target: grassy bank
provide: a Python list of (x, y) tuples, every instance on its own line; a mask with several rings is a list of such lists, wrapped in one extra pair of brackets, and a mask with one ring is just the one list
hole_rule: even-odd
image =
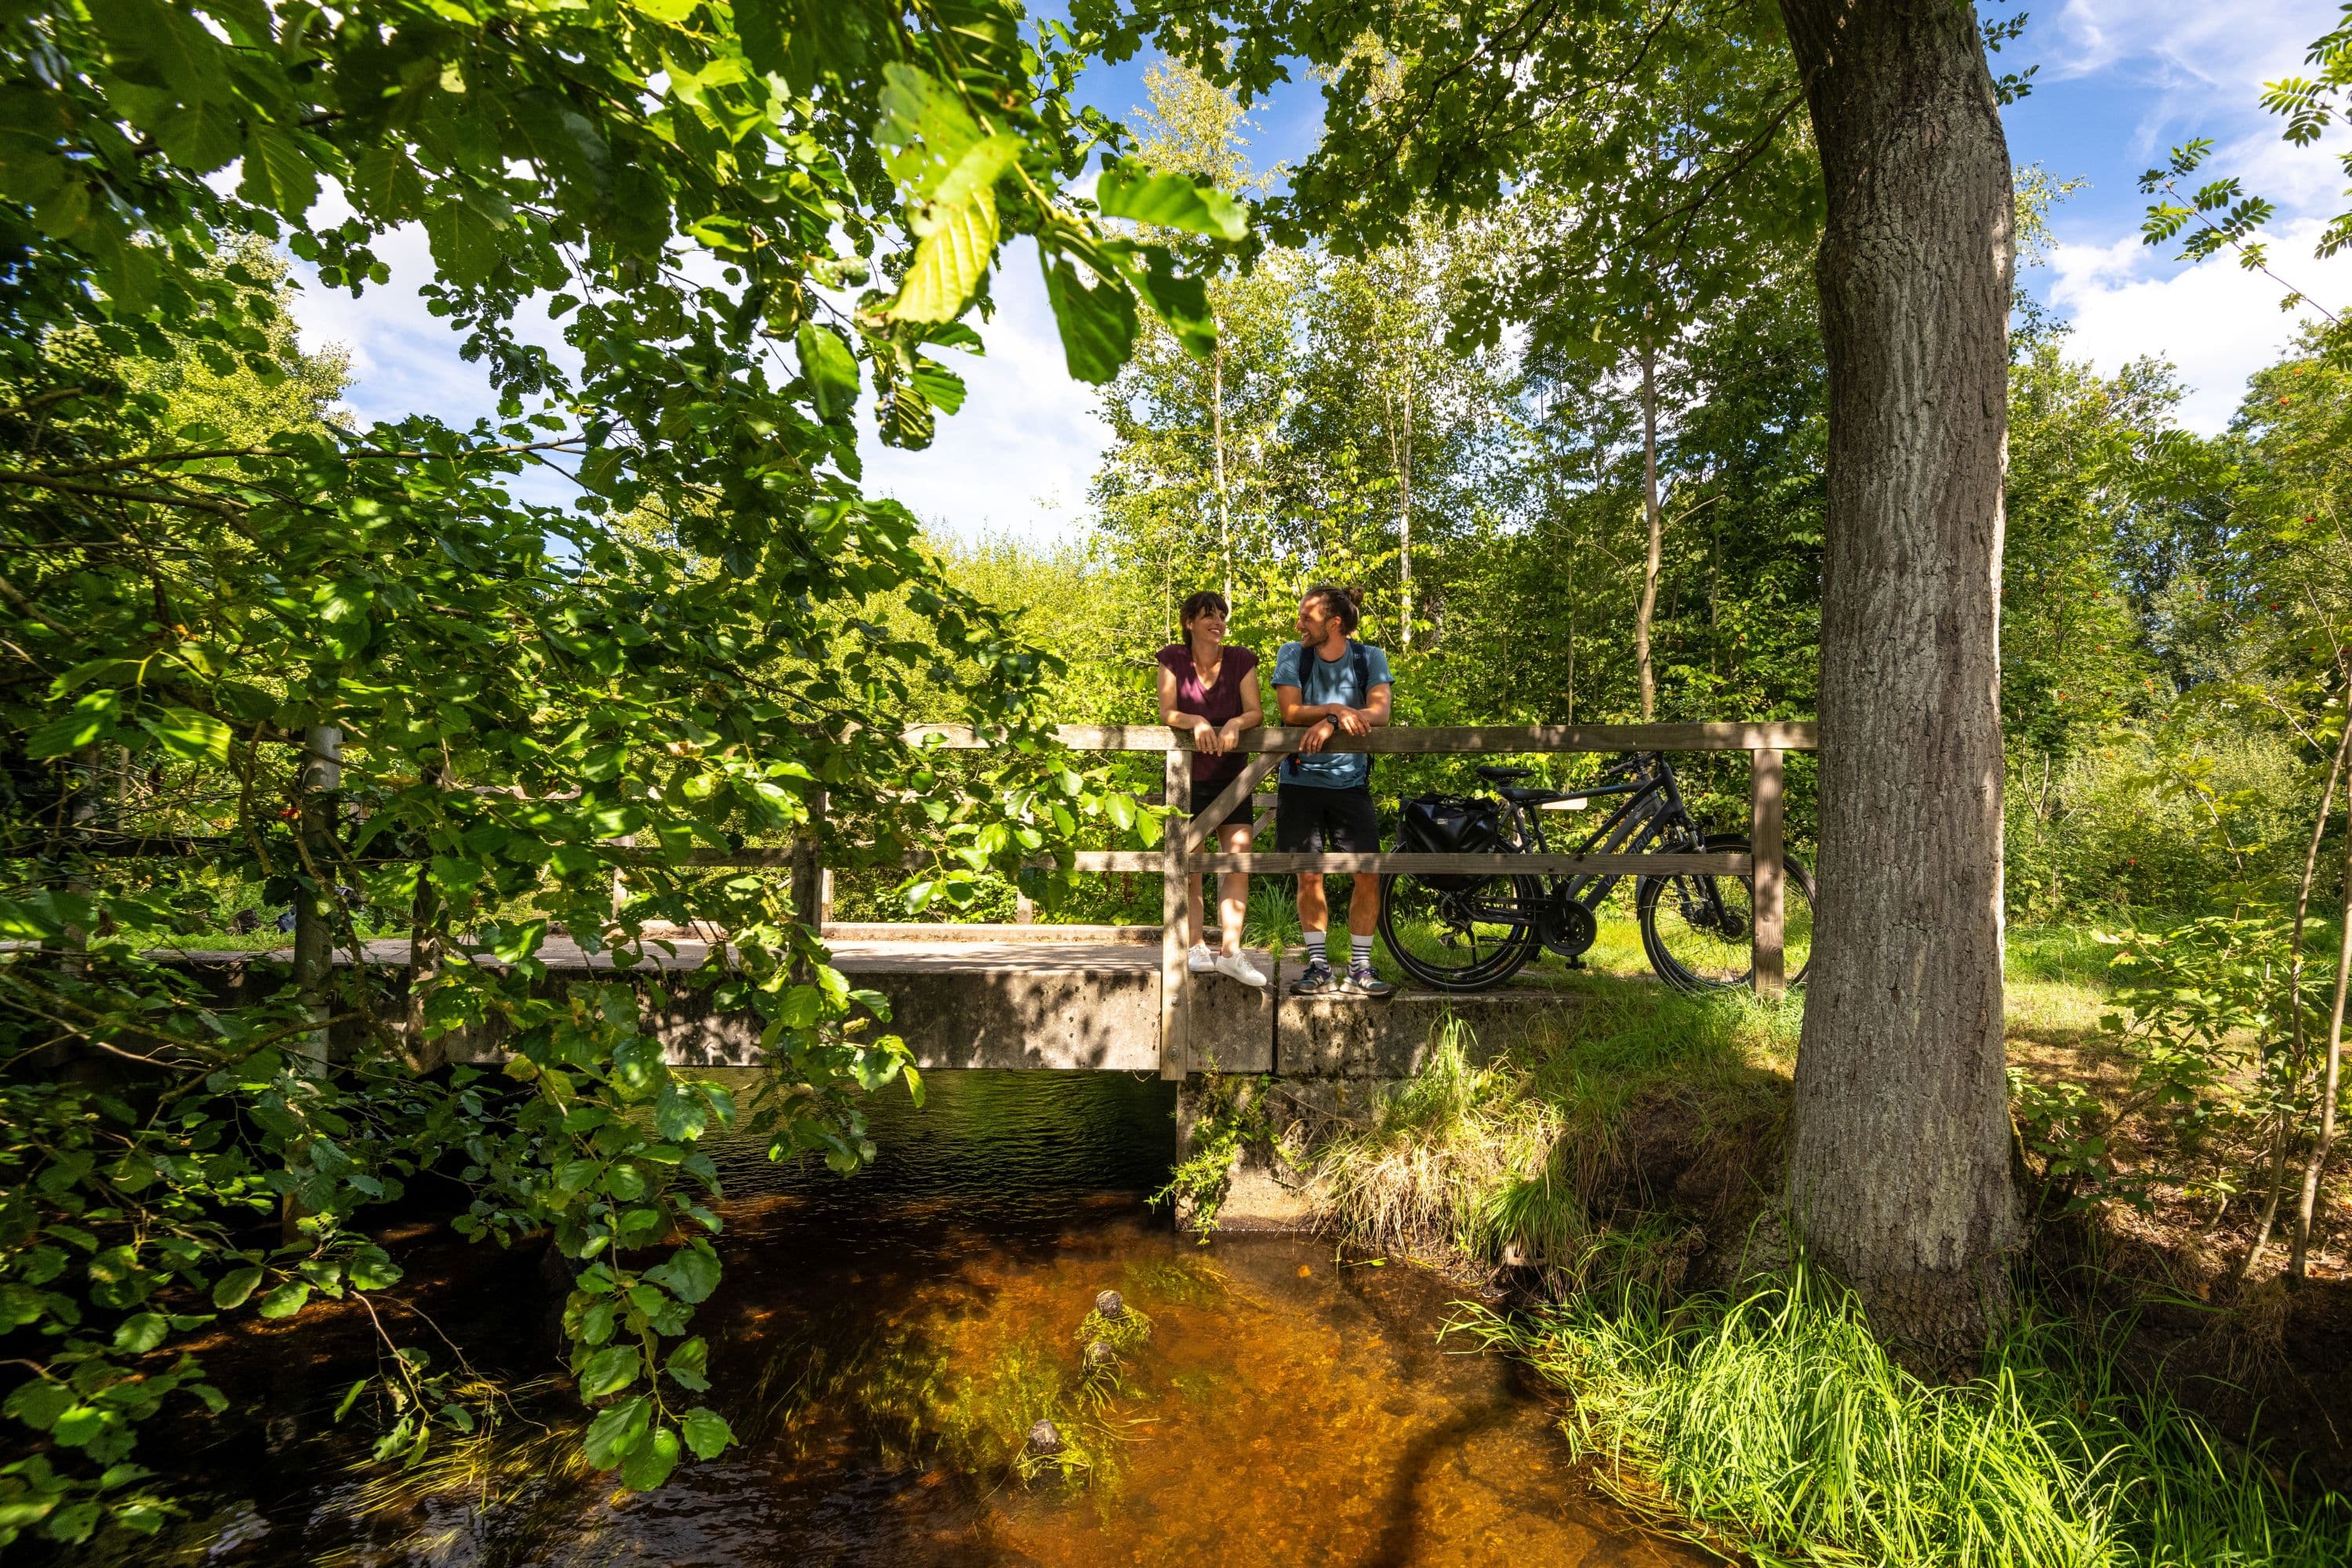
[(2027, 1306), (1973, 1380), (1931, 1386), (1892, 1362), (1845, 1295), (1797, 1268), (1741, 1295), (1701, 1292), (1670, 1304), (1654, 1286), (1634, 1279), (1507, 1318), (1480, 1311), (1463, 1329), (1519, 1355), (1574, 1396), (1563, 1428), (1611, 1491), (1656, 1518), (1742, 1547), (1764, 1564), (2026, 1564), (2038, 1568), (2168, 1568), (2231, 1563), (2299, 1568), (2352, 1563), (2352, 1511), (2276, 1472), (2260, 1456), (2223, 1441), (2158, 1385), (2135, 1385), (2115, 1375), (2125, 1323), (2095, 1328)]
[[(2200, 1245), (2184, 1232), (2174, 1255), (2150, 1247), (2148, 1212), (2086, 1213), (2045, 1232), (2019, 1269), (2021, 1312), (1969, 1379), (1930, 1385), (1890, 1360), (1850, 1299), (1796, 1263), (1761, 1273), (1746, 1243), (1772, 1194), (1801, 1004), (1764, 1005), (1740, 994), (1692, 999), (1606, 976), (1574, 981), (1580, 1000), (1504, 1043), (1449, 1029), (1427, 1070), (1361, 1122), (1328, 1131), (1317, 1162), (1325, 1222), (1350, 1245), (1521, 1287), (1523, 1306), (1507, 1314), (1475, 1310), (1462, 1329), (1524, 1359), (1572, 1397), (1566, 1430), (1608, 1485), (1663, 1519), (1773, 1563), (2352, 1564), (2352, 1512), (2296, 1451), (2333, 1442), (2320, 1388), (2318, 1415), (2274, 1444), (2262, 1399), (2291, 1380), (2275, 1363), (2220, 1399), (2218, 1368), (2248, 1369), (2260, 1306), (2224, 1300), (2178, 1265)], [(2011, 1058), (2028, 1074), (2069, 1074), (2095, 1095), (2116, 1087), (2100, 1074), (2103, 949), (2078, 932), (2022, 932), (2011, 953)], [(2139, 1274), (2111, 1272), (2133, 1247)]]

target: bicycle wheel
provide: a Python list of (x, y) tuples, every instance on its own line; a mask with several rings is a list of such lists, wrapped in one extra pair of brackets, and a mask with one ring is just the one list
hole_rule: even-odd
[(1536, 910), (1545, 895), (1539, 879), (1494, 877), (1459, 887), (1438, 888), (1412, 874), (1390, 874), (1381, 878), (1379, 929), (1388, 949), (1401, 967), (1420, 983), (1444, 992), (1480, 991), (1503, 984), (1538, 951), (1540, 938), (1533, 921), (1520, 912)]
[[(1642, 877), (1635, 896), (1643, 950), (1657, 975), (1670, 986), (1690, 993), (1749, 984), (1754, 969), (1752, 879), (1734, 876), (1675, 875)], [(1812, 881), (1805, 866), (1791, 858), (1785, 862), (1783, 906), (1783, 967), (1790, 985), (1802, 984), (1809, 964), (1812, 926)], [(1744, 837), (1720, 834), (1703, 840), (1702, 853), (1748, 853), (1749, 846)]]

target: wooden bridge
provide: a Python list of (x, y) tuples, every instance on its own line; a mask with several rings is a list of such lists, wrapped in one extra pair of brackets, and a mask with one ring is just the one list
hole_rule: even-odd
[[(1388, 1000), (1284, 994), (1284, 954), (1257, 952), (1265, 991), (1190, 973), (1181, 931), (1187, 879), (1212, 873), (1651, 874), (1678, 870), (1752, 879), (1754, 985), (1768, 994), (1782, 988), (1782, 754), (1816, 744), (1811, 723), (1716, 722), (1682, 724), (1380, 729), (1328, 742), (1324, 751), (1406, 754), (1747, 752), (1750, 761), (1749, 854), (1218, 852), (1204, 848), (1209, 824), (1222, 821), (1299, 746), (1305, 729), (1263, 728), (1243, 735), (1245, 768), (1192, 821), (1190, 736), (1163, 726), (1061, 726), (1058, 738), (1074, 751), (1160, 752), (1171, 826), (1158, 850), (1074, 850), (1032, 863), (1092, 874), (1158, 874), (1163, 881), (1160, 927), (911, 924), (844, 925), (831, 920), (831, 878), (810, 838), (792, 847), (695, 851), (696, 867), (789, 868), (799, 918), (822, 931), (835, 968), (892, 1001), (893, 1023), (921, 1067), (1154, 1071), (1167, 1079), (1211, 1070), (1318, 1078), (1394, 1079), (1413, 1073), (1442, 1012), (1476, 1014), (1528, 1000), (1527, 991), (1443, 995), (1408, 991)], [(701, 964), (709, 944), (683, 937), (648, 947), (637, 969), (650, 1024), (680, 1063), (745, 1065), (757, 1059), (757, 1021), (711, 1009), (708, 993), (666, 978)], [(408, 964), (406, 941), (370, 941), (360, 953), (333, 953), (316, 914), (309, 915), (289, 954), (189, 953), (192, 962), (234, 969), (233, 985), (254, 957), (291, 958), (298, 985), (320, 985), (331, 963)], [(537, 953), (554, 986), (613, 966), (611, 957), (552, 938)], [(932, 725), (910, 737), (949, 751), (986, 746), (969, 730)], [(499, 1042), (488, 1035), (449, 1041), (453, 1057), (495, 1058)]]
[[(1413, 1071), (1439, 1009), (1477, 1011), (1525, 998), (1508, 992), (1447, 995), (1407, 991), (1383, 1003), (1340, 995), (1297, 999), (1282, 993), (1281, 954), (1255, 955), (1270, 984), (1265, 993), (1190, 972), (1181, 931), (1188, 879), (1214, 873), (1657, 874), (1677, 870), (1753, 879), (1754, 986), (1768, 994), (1783, 989), (1783, 753), (1816, 746), (1811, 722), (1705, 722), (1675, 724), (1375, 729), (1364, 737), (1333, 736), (1324, 752), (1421, 755), (1589, 752), (1746, 752), (1750, 760), (1749, 854), (1219, 852), (1204, 847), (1210, 832), (1302, 744), (1304, 727), (1246, 731), (1237, 749), (1252, 760), (1192, 821), (1191, 736), (1165, 726), (1059, 726), (1057, 739), (1072, 751), (1160, 752), (1171, 826), (1158, 851), (1077, 850), (1032, 863), (1088, 873), (1160, 874), (1163, 883), (1160, 927), (841, 926), (831, 921), (830, 878), (813, 847), (708, 857), (707, 864), (791, 865), (803, 919), (823, 930), (836, 967), (894, 999), (894, 1024), (924, 1065), (1153, 1069), (1170, 1079), (1209, 1069), (1312, 1076), (1397, 1077)], [(948, 750), (983, 749), (988, 742), (961, 726), (925, 726), (910, 736)]]

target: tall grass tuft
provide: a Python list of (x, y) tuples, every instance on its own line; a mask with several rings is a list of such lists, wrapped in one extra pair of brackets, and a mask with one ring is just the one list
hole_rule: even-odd
[(1592, 1200), (1621, 1165), (1620, 1148), (1629, 1110), (1640, 1100), (1674, 1101), (1677, 1121), (1703, 1145), (1727, 1132), (1778, 1124), (1799, 1015), (1792, 1005), (1759, 1003), (1744, 994), (1690, 995), (1612, 985), (1575, 996), (1565, 1005), (1525, 1020), (1512, 1038), (1483, 1061), (1475, 1035), (1457, 1017), (1443, 1023), (1423, 1072), (1385, 1097), (1369, 1125), (1339, 1129), (1318, 1153), (1323, 1220), (1349, 1246), (1430, 1261), (1466, 1274), (1490, 1273), (1509, 1261), (1538, 1265), (1558, 1289), (1582, 1279), (1594, 1258), (1623, 1239), (1601, 1226)]
[(2221, 1563), (2299, 1568), (2352, 1563), (2352, 1513), (2338, 1497), (2298, 1497), (2255, 1456), (2230, 1447), (2159, 1392), (2125, 1386), (2100, 1336), (2026, 1310), (1976, 1379), (1952, 1385), (1927, 1384), (1889, 1359), (1850, 1295), (1810, 1276), (1800, 1262), (1784, 1280), (1754, 1286), (1746, 1296), (1699, 1295), (1672, 1305), (1639, 1279), (1622, 1279), (1608, 1303), (1585, 1295), (1510, 1318), (1475, 1309), (1461, 1329), (1517, 1353), (1575, 1395), (1563, 1426), (1579, 1454), (1602, 1459), (1601, 1481), (1625, 1501), (1731, 1540), (1764, 1563), (2000, 1566), (2020, 1568), (2178, 1568)]

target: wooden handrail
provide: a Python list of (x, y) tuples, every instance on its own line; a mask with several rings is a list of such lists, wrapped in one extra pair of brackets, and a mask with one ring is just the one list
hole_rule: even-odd
[[(1325, 752), (1389, 754), (1453, 754), (1475, 752), (1703, 752), (1817, 749), (1817, 725), (1811, 721), (1726, 721), (1653, 724), (1443, 727), (1393, 726), (1378, 729), (1362, 737), (1338, 735), (1321, 747)], [(1060, 725), (1054, 730), (1058, 742), (1075, 751), (1159, 752), (1192, 749), (1190, 732), (1159, 725)], [(902, 732), (908, 744), (948, 750), (986, 750), (995, 744), (966, 725), (918, 725)], [(1307, 727), (1269, 727), (1243, 731), (1238, 751), (1282, 754), (1298, 751)]]
[[(1752, 879), (1753, 984), (1768, 995), (1783, 987), (1783, 752), (1818, 748), (1817, 725), (1810, 721), (1693, 723), (1380, 728), (1364, 736), (1328, 736), (1321, 751), (1412, 755), (1603, 752), (1748, 752), (1751, 763), (1750, 853), (1562, 854), (1377, 852), (1202, 852), (1212, 826), (1242, 804), (1284, 756), (1302, 751), (1306, 727), (1265, 727), (1243, 732), (1237, 750), (1251, 758), (1194, 819), (1192, 811), (1192, 732), (1160, 725), (1063, 725), (1054, 731), (1059, 743), (1075, 751), (1161, 752), (1168, 829), (1158, 850), (1075, 850), (1024, 861), (1028, 866), (1087, 873), (1160, 874), (1163, 880), (1160, 983), (1160, 1065), (1162, 1077), (1181, 1078), (1192, 1067), (1189, 1026), (1191, 975), (1181, 938), (1187, 879), (1213, 873), (1464, 876), (1713, 875)], [(814, 832), (803, 830), (790, 846), (693, 848), (684, 858), (691, 868), (789, 868), (796, 917), (822, 930), (829, 921), (831, 868), (822, 866)], [(986, 750), (995, 744), (966, 725), (923, 725), (901, 731), (906, 743), (925, 749)], [(919, 868), (937, 863), (938, 854), (916, 851), (898, 857), (901, 866)], [(133, 840), (114, 851), (136, 855), (159, 840)], [(209, 840), (170, 840), (175, 851)], [(814, 804), (820, 817), (825, 807), (821, 793)]]

